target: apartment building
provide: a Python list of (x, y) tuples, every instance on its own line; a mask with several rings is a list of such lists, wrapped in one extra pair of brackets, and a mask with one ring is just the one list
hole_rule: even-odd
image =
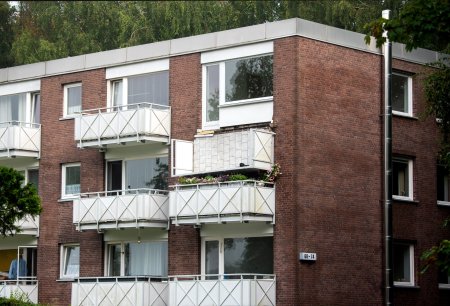
[[(364, 45), (363, 35), (299, 19), (291, 19), (248, 27), (9, 68), (0, 70), (0, 164), (23, 171), (26, 181), (37, 185), (44, 209), (39, 218), (20, 221), (24, 232), (0, 240), (0, 269), (6, 279), (12, 260), (24, 260), (27, 268), (17, 268), (18, 279), (0, 281), (0, 297), (14, 292), (24, 292), (31, 300), (56, 305), (378, 305), (384, 303), (383, 134), (383, 53), (373, 45)], [(447, 236), (441, 224), (450, 213), (448, 173), (438, 165), (439, 134), (435, 118), (420, 119), (426, 106), (422, 88), (426, 64), (439, 58), (436, 52), (420, 49), (407, 54), (403, 45), (393, 44), (393, 160), (394, 304), (399, 305), (448, 305), (450, 301), (450, 279), (433, 268), (421, 275), (419, 258), (421, 253)], [(259, 179), (279, 164), (282, 172), (274, 182)]]

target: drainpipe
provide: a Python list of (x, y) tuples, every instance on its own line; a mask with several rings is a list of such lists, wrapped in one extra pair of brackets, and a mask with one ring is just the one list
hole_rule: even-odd
[[(393, 280), (392, 265), (393, 259), (392, 218), (392, 185), (393, 180), (392, 169), (392, 108), (391, 93), (392, 71), (392, 45), (387, 36), (387, 31), (384, 31), (383, 35), (386, 39), (384, 46), (384, 72), (385, 76), (384, 83), (384, 104), (385, 108), (384, 125), (384, 170), (385, 174), (384, 181), (384, 198), (385, 202), (384, 209), (385, 256), (385, 303), (389, 306), (393, 305)], [(382, 10), (382, 17), (385, 19), (390, 19), (391, 11), (389, 10)]]

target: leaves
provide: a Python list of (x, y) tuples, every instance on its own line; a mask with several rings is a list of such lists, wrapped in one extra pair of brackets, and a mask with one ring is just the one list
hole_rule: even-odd
[(13, 235), (16, 233), (20, 232), (20, 228), (16, 226), (16, 222), (28, 215), (33, 217), (39, 215), (42, 209), (41, 206), (41, 202), (35, 187), (30, 183), (23, 186), (24, 177), (21, 173), (13, 169), (0, 166), (0, 235), (4, 236)]

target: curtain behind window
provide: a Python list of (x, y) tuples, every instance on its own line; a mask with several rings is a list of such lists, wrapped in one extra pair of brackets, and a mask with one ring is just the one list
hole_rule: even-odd
[(168, 105), (169, 83), (169, 76), (168, 71), (160, 72), (142, 75), (130, 77), (128, 79), (128, 104), (141, 103), (152, 103), (164, 105)]
[(143, 242), (139, 243), (129, 243), (125, 245), (127, 258), (124, 261), (128, 263), (127, 276), (147, 275), (158, 276), (167, 276), (168, 268), (167, 242)]
[(21, 94), (4, 96), (0, 96), (0, 122), (20, 121), (23, 122), (26, 120), (26, 115), (25, 111), (26, 105), (26, 94), (25, 93)]

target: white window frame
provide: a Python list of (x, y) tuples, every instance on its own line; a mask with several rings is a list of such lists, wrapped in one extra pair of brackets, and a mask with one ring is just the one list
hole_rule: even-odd
[(444, 174), (444, 183), (443, 181), (444, 187), (444, 193), (446, 193), (447, 199), (445, 200), (437, 200), (437, 204), (440, 205), (446, 206), (450, 206), (450, 190), (449, 186), (450, 174), (448, 173), (447, 172), (445, 176)]
[(76, 114), (68, 114), (68, 89), (71, 88), (77, 87), (81, 87), (80, 110), (81, 109), (82, 111), (82, 96), (83, 90), (81, 81), (77, 83), (65, 84), (64, 87), (64, 97), (63, 102), (64, 100), (63, 107), (63, 117), (66, 118), (72, 118), (76, 116)]
[(26, 95), (25, 102), (25, 120), (21, 122), (26, 123), (33, 123), (34, 118), (35, 116), (34, 111), (34, 105), (33, 100), (36, 95), (40, 95), (40, 91), (33, 91), (31, 92), (20, 92), (2, 95), (0, 96), (8, 96), (25, 94)]
[(65, 189), (66, 191), (66, 169), (72, 167), (80, 167), (80, 188), (81, 186), (81, 163), (69, 163), (65, 164), (62, 164), (61, 170), (62, 168), (61, 177), (61, 199), (69, 199), (74, 198), (78, 195), (76, 194), (66, 194)]
[(68, 275), (64, 273), (67, 263), (68, 265), (67, 258), (67, 251), (69, 247), (78, 247), (80, 255), (81, 257), (81, 252), (80, 245), (78, 244), (62, 244), (60, 250), (60, 278), (63, 279), (72, 279), (78, 277), (79, 277), (80, 267), (80, 260), (78, 263), (78, 273), (77, 275), (73, 274)]
[(412, 117), (413, 115), (413, 87), (412, 76), (399, 72), (393, 72), (393, 75), (396, 75), (401, 76), (407, 78), (408, 101), (407, 102), (408, 111), (407, 112), (403, 112), (394, 110), (392, 110), (392, 114), (402, 116)]
[[(412, 159), (404, 158), (399, 158), (395, 157), (394, 159), (393, 157), (393, 163), (397, 162), (402, 163), (407, 163), (408, 171), (408, 196), (394, 195), (392, 195), (392, 198), (396, 200), (400, 200), (413, 201), (414, 197), (413, 178), (414, 177), (413, 172), (413, 161)], [(393, 176), (393, 180), (398, 180), (398, 178)]]
[[(118, 277), (116, 276), (111, 276), (109, 275), (110, 267), (110, 250), (109, 246), (112, 245), (120, 245), (121, 250), (120, 267), (120, 277), (127, 277), (125, 274), (125, 244), (130, 243), (160, 242), (166, 242), (168, 245), (168, 240), (158, 239), (156, 240), (141, 240), (143, 241), (136, 240), (114, 241), (108, 241), (105, 245), (104, 271), (104, 276), (107, 277)], [(167, 252), (168, 257), (167, 260), (169, 260), (169, 253)]]
[(253, 238), (272, 237), (273, 240), (273, 234), (264, 235), (246, 234), (238, 234), (234, 235), (230, 235), (210, 236), (206, 236), (201, 238), (201, 274), (206, 276), (206, 265), (205, 267), (206, 261), (206, 241), (219, 241), (219, 269), (218, 274), (223, 276), (224, 272), (224, 239), (233, 238), (244, 238), (249, 237)]
[[(236, 105), (251, 104), (260, 102), (273, 101), (273, 96), (270, 96), (255, 98), (241, 100), (231, 101), (226, 102), (226, 94), (225, 81), (226, 77), (225, 72), (225, 65), (227, 61), (231, 60), (240, 59), (244, 59), (267, 56), (273, 55), (273, 51), (268, 53), (264, 53), (241, 57), (236, 58), (232, 58), (218, 62), (207, 63), (202, 65), (202, 128), (206, 130), (214, 130), (220, 128), (220, 107), (228, 107)], [(206, 111), (207, 107), (207, 67), (219, 65), (219, 120), (215, 121), (207, 121), (207, 115)]]
[(415, 281), (414, 274), (415, 276), (414, 262), (414, 246), (413, 244), (405, 243), (394, 243), (397, 245), (404, 245), (409, 246), (409, 254), (410, 274), (410, 281), (406, 282), (404, 282), (394, 281), (394, 285), (397, 286), (413, 286), (415, 285)]
[(447, 283), (442, 283), (440, 281), (438, 285), (440, 289), (450, 289), (450, 276), (447, 276)]

